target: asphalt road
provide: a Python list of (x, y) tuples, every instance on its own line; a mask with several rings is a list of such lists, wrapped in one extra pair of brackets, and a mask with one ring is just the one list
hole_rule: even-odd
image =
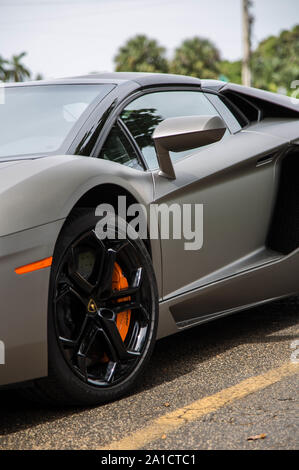
[[(159, 341), (150, 364), (142, 381), (134, 393), (117, 402), (94, 408), (85, 409), (40, 407), (26, 402), (7, 391), (0, 392), (0, 449), (79, 449), (120, 448), (128, 442), (133, 448), (160, 449), (299, 449), (298, 410), (298, 378), (299, 366), (291, 363), (291, 343), (299, 339), (299, 303), (281, 301), (228, 317)], [(248, 440), (249, 436), (265, 435), (264, 439)]]

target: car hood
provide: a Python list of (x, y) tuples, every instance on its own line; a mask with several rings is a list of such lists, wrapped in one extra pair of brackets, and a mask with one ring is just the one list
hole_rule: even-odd
[(24, 160), (16, 160), (12, 161), (4, 160), (2, 161), (0, 161), (0, 170), (3, 170), (10, 166), (12, 166), (17, 164), (23, 161)]
[(17, 187), (25, 181), (32, 181), (32, 185), (37, 177), (49, 169), (68, 163), (71, 160), (75, 159), (76, 157), (65, 155), (63, 156), (59, 156), (27, 157), (21, 157), (18, 159), (7, 160), (3, 159), (0, 160), (0, 196), (3, 196), (7, 191)]
[[(0, 229), (0, 238), (5, 235), (30, 228), (36, 225), (50, 222), (54, 220), (53, 211), (55, 212), (53, 208), (57, 207), (57, 220), (59, 217), (59, 194), (57, 203), (53, 205), (53, 201), (49, 197), (49, 204), (46, 203), (48, 193), (52, 193), (53, 183), (58, 181), (63, 191), (65, 175), (68, 171), (64, 169), (79, 160), (80, 157), (65, 155), (60, 156), (35, 157), (8, 161), (0, 160), (0, 217), (2, 221)], [(40, 217), (36, 217), (39, 213)]]
[(116, 184), (131, 192), (138, 202), (143, 203), (144, 199), (139, 196), (143, 194), (148, 202), (152, 196), (152, 175), (108, 160), (69, 155), (55, 155), (42, 158), (33, 157), (29, 159), (0, 163), (0, 238), (7, 235), (63, 219), (67, 216), (79, 199), (91, 189), (102, 184)]
[(6, 157), (1, 156), (0, 159), (0, 170), (3, 170), (21, 163), (28, 162), (34, 162), (35, 160), (39, 160), (44, 158), (48, 156), (44, 155), (37, 155), (31, 156), (33, 155), (28, 155), (24, 156), (20, 156)]

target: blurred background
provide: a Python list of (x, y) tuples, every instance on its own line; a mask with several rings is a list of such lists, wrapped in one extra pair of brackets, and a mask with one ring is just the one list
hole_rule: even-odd
[(255, 86), (264, 89), (290, 95), (294, 87), (294, 81), (299, 80), (299, 0), (113, 0), (0, 0), (0, 81), (20, 81), (71, 76), (106, 71), (168, 72), (207, 78), (212, 78)]

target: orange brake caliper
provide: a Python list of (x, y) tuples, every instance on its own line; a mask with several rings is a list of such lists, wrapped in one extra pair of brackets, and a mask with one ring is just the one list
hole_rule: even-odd
[[(124, 341), (127, 335), (129, 329), (131, 316), (131, 309), (123, 312), (118, 313), (116, 320), (116, 325), (123, 341)], [(114, 265), (114, 269), (112, 277), (112, 290), (119, 290), (128, 288), (128, 283), (127, 279), (124, 275), (119, 265), (115, 261)], [(126, 297), (124, 298), (118, 299), (118, 302), (130, 301), (132, 297)]]
[[(116, 323), (118, 330), (123, 341), (124, 341), (127, 335), (129, 329), (131, 316), (131, 310), (127, 310), (117, 314)], [(117, 290), (126, 289), (128, 286), (128, 282), (121, 269), (119, 265), (115, 261), (114, 265), (114, 269), (112, 277), (112, 290)], [(105, 363), (110, 360), (105, 352), (100, 361), (100, 362)], [(124, 298), (118, 299), (117, 302), (131, 301), (131, 297), (128, 296)]]

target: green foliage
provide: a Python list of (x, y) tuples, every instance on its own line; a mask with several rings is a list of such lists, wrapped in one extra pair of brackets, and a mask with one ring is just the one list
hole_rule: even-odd
[(219, 74), (219, 68), (220, 54), (218, 50), (210, 40), (197, 37), (186, 39), (175, 51), (174, 57), (170, 64), (170, 71), (173, 73), (203, 78), (218, 78)]
[(227, 60), (224, 60), (219, 63), (219, 70), (220, 74), (226, 77), (228, 81), (232, 82), (233, 83), (241, 84), (242, 80), (242, 65), (241, 61), (237, 61), (231, 62)]
[(35, 81), (43, 80), (43, 75), (39, 73), (38, 72), (34, 78)]
[(119, 50), (114, 59), (116, 66), (116, 71), (139, 72), (155, 72), (168, 73), (168, 64), (165, 55), (165, 48), (160, 46), (156, 40), (150, 39), (143, 35), (137, 35), (137, 36), (128, 40)]
[[(126, 42), (119, 50), (114, 60), (117, 71), (174, 73), (204, 78), (213, 78), (218, 79), (222, 77), (234, 83), (241, 83), (241, 72), (242, 66), (241, 61), (235, 61), (221, 60), (220, 53), (213, 43), (207, 39), (198, 37), (184, 40), (177, 48), (174, 53), (174, 57), (168, 62), (166, 58), (166, 50), (156, 40), (148, 38), (144, 35), (137, 35)], [(299, 25), (296, 25), (292, 30), (284, 31), (278, 36), (271, 36), (262, 41), (252, 55), (253, 85), (259, 88), (276, 91), (280, 88), (285, 88), (289, 94), (293, 91), (291, 87), (291, 82), (299, 79)], [(8, 60), (0, 56), (0, 81), (23, 81), (31, 78), (31, 73), (22, 62), (27, 53), (23, 52)], [(37, 74), (36, 79), (42, 79), (41, 75)]]
[(7, 67), (9, 63), (8, 61), (1, 56), (0, 57), (0, 81), (6, 81), (7, 79)]
[[(168, 64), (165, 55), (165, 48), (160, 46), (155, 40), (150, 39), (143, 35), (137, 35), (120, 48), (115, 58), (116, 70), (121, 71), (156, 72), (167, 72), (204, 78), (224, 78), (234, 83), (242, 83), (242, 61), (235, 61), (221, 60), (220, 53), (213, 43), (207, 39), (198, 37), (184, 40), (177, 48), (172, 59)], [(292, 81), (299, 79), (299, 24), (289, 31), (284, 31), (278, 36), (270, 36), (261, 42), (252, 56), (253, 85), (259, 88), (276, 92), (280, 88), (285, 88), (290, 95), (292, 91), (291, 86)]]
[(18, 82), (26, 80), (28, 78), (30, 78), (31, 74), (29, 70), (22, 64), (22, 60), (25, 56), (27, 52), (23, 52), (17, 55), (13, 55), (10, 61), (10, 69), (8, 69), (9, 79), (10, 79), (15, 82)]
[(157, 114), (157, 110), (153, 108), (145, 108), (147, 109), (131, 110), (127, 110), (123, 111), (121, 117), (133, 135), (141, 149), (152, 145), (152, 135), (155, 129), (159, 123), (163, 121), (163, 118)]
[(252, 65), (254, 86), (276, 92), (281, 87), (285, 88), (290, 94), (291, 90), (291, 82), (299, 79), (299, 24), (291, 30), (284, 31), (278, 36), (271, 36), (261, 42), (252, 57)]
[(10, 60), (3, 59), (0, 55), (0, 80), (5, 82), (8, 81), (20, 82), (30, 78), (32, 73), (23, 65), (22, 60), (26, 55), (26, 52), (23, 52), (17, 55), (13, 55)]

